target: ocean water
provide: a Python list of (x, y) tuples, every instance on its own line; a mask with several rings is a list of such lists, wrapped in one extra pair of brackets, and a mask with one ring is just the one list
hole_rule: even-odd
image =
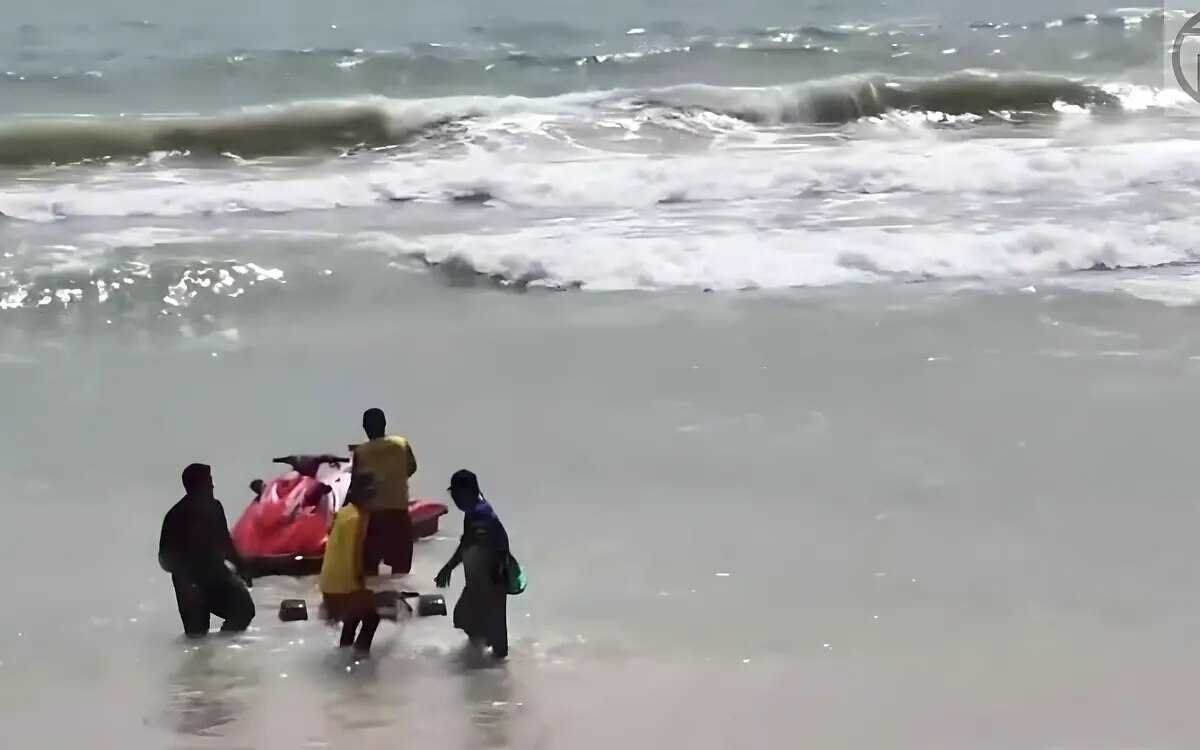
[[(1197, 671), (1195, 414), (1200, 411), (1195, 212), (1200, 190), (1200, 125), (1162, 81), (1164, 12), (1079, 1), (626, 2), (388, 3), (373, 0), (176, 4), (105, 0), (84, 6), (52, 0), (5, 10), (0, 36), (0, 468), (5, 484), (0, 623), (0, 743), (3, 747), (288, 748), (809, 748), (825, 750), (1110, 750), (1200, 747), (1193, 693)], [(334, 634), (317, 623), (282, 624), (274, 614), (282, 597), (318, 598), (312, 580), (260, 579), (255, 627), (241, 638), (183, 642), (169, 584), (154, 562), (159, 525), (187, 462), (210, 462), (231, 521), (275, 454), (334, 450), (357, 438), (360, 412), (381, 405), (419, 454), (416, 495), (438, 498), (452, 470), (472, 467), (505, 520), (531, 583), (509, 604), (513, 657), (502, 667), (471, 660), (446, 618), (383, 627), (373, 659), (355, 665), (334, 651)], [(438, 538), (419, 545), (409, 586), (424, 591), (455, 543), (453, 515)]]

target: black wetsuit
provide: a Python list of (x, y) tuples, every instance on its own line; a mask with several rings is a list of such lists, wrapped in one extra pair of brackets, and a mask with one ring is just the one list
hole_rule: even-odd
[(169, 510), (163, 521), (159, 547), (159, 564), (171, 574), (180, 615), (186, 635), (194, 637), (206, 634), (209, 630), (210, 616), (215, 615), (223, 620), (222, 632), (238, 632), (246, 630), (255, 615), (254, 604), (245, 584), (225, 564), (226, 559), (240, 564), (231, 539), (223, 507), (217, 499), (185, 497)]

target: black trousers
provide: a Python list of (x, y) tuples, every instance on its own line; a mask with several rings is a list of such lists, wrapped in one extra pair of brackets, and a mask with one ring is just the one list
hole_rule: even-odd
[(185, 634), (191, 637), (198, 637), (209, 633), (210, 616), (214, 615), (223, 620), (221, 632), (243, 632), (248, 628), (256, 613), (253, 601), (244, 583), (226, 569), (211, 575), (172, 574), (172, 578), (179, 612)]
[[(378, 614), (373, 613), (361, 619), (344, 620), (339, 646), (344, 647), (354, 646), (356, 650), (363, 652), (369, 652), (375, 635), (381, 620)], [(361, 630), (356, 635), (361, 624)]]

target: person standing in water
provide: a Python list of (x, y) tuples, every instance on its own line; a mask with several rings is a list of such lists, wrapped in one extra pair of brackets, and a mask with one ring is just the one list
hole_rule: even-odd
[(482, 494), (475, 473), (464, 469), (458, 471), (452, 476), (448, 490), (455, 504), (464, 514), (463, 533), (456, 551), (434, 579), (440, 589), (448, 586), (454, 569), (460, 564), (464, 566), (465, 585), (453, 613), (454, 626), (465, 633), (474, 645), (491, 647), (493, 655), (500, 660), (507, 657), (508, 647), (506, 605), (508, 593), (508, 565), (511, 558), (507, 532), (491, 505)]
[(365, 567), (366, 575), (376, 576), (381, 562), (389, 566), (393, 575), (405, 575), (410, 572), (413, 552), (413, 529), (409, 509), (409, 479), (417, 471), (417, 463), (410, 443), (403, 437), (386, 434), (386, 418), (382, 409), (372, 408), (363, 413), (362, 426), (369, 441), (352, 447), (353, 455), (352, 472), (367, 472), (373, 476), (376, 489), (372, 509), (372, 520), (367, 531)]
[(374, 521), (370, 513), (374, 490), (372, 476), (360, 473), (353, 475), (344, 505), (336, 514), (327, 542), (320, 574), (320, 587), (325, 615), (329, 619), (343, 624), (339, 647), (354, 647), (356, 653), (364, 657), (368, 655), (381, 619), (376, 606), (374, 594), (365, 586), (364, 563), (365, 542), (370, 524)]
[[(158, 558), (161, 569), (170, 573), (185, 634), (189, 637), (200, 637), (208, 634), (211, 614), (223, 619), (222, 632), (244, 632), (255, 616), (255, 607), (246, 585), (250, 580), (243, 561), (234, 548), (222, 504), (215, 498), (210, 466), (192, 463), (181, 473), (186, 495), (165, 514), (160, 535)], [(226, 566), (227, 561), (234, 564), (241, 579)]]

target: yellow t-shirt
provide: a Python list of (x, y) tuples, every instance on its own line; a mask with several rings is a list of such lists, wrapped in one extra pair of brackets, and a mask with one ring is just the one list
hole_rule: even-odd
[(346, 504), (336, 514), (327, 542), (320, 574), (320, 589), (323, 594), (347, 594), (364, 588), (363, 567), (364, 542), (368, 517), (352, 504)]
[(411, 447), (405, 438), (398, 436), (386, 436), (357, 445), (354, 449), (354, 471), (370, 473), (374, 479), (375, 492), (373, 507), (379, 509), (407, 510), (409, 505), (409, 490), (408, 481), (415, 463)]

